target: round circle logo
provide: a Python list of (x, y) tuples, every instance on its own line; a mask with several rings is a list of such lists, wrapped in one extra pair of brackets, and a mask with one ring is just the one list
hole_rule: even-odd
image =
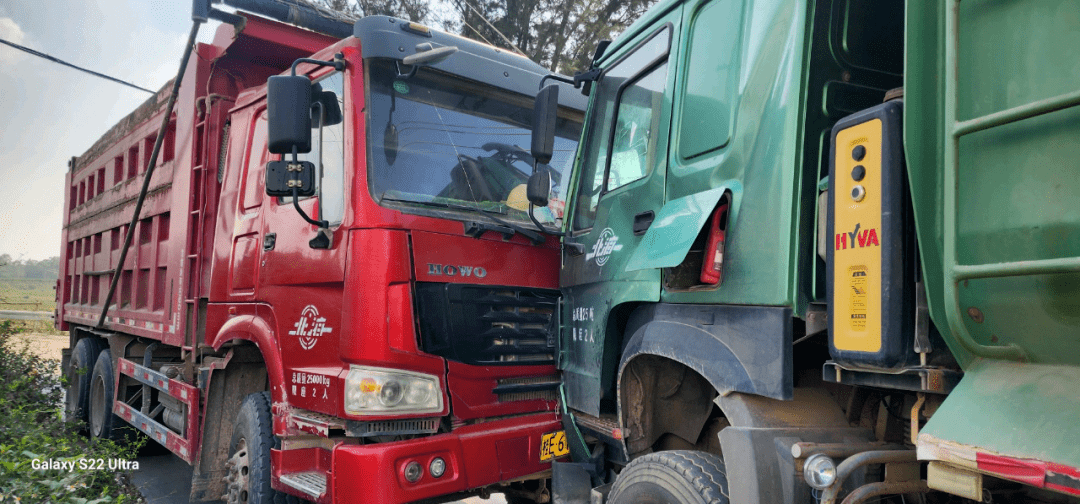
[(601, 232), (591, 251), (586, 254), (586, 261), (590, 260), (594, 258), (598, 266), (604, 266), (609, 259), (612, 252), (621, 250), (623, 245), (618, 243), (619, 238), (614, 233), (611, 228), (604, 228)]
[(288, 335), (298, 336), (301, 347), (306, 350), (312, 349), (322, 335), (332, 332), (332, 328), (326, 326), (326, 317), (320, 317), (317, 308), (313, 305), (308, 305), (303, 310), (299, 319), (294, 325), (294, 330), (290, 331)]

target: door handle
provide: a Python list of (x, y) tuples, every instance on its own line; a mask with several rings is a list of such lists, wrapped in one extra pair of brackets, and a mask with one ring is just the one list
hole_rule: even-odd
[(572, 256), (576, 256), (584, 254), (585, 250), (585, 245), (581, 243), (572, 242), (568, 241), (563, 242), (564, 247), (568, 249), (568, 253)]
[(263, 251), (270, 251), (274, 250), (276, 243), (276, 233), (268, 233), (264, 235), (263, 242)]
[(651, 225), (654, 220), (655, 216), (654, 212), (650, 210), (650, 211), (643, 212), (635, 215), (633, 225), (633, 235), (643, 235)]

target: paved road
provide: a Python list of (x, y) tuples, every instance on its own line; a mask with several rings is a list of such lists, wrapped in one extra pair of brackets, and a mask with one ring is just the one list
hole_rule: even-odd
[[(133, 481), (149, 504), (189, 504), (188, 498), (192, 473), (192, 468), (182, 460), (169, 453), (142, 456), (137, 459), (140, 467), (133, 475)], [(503, 494), (493, 494), (490, 499), (485, 500), (478, 497), (457, 501), (458, 504), (506, 504)]]

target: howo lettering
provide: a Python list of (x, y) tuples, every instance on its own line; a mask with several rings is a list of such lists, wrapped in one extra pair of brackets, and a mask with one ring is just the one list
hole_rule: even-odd
[[(584, 132), (570, 177), (559, 284), (563, 294), (559, 352), (566, 440), (573, 460), (553, 464), (554, 503), (825, 503), (1077, 502), (1080, 497), (1080, 256), (1080, 12), (1070, 0), (663, 0), (612, 42), (599, 45), (590, 68), (570, 81), (590, 97)], [(538, 114), (532, 146), (550, 141), (551, 124)], [(564, 91), (540, 92), (536, 109)], [(539, 191), (528, 196), (536, 206), (546, 199)]]
[[(535, 226), (556, 227), (561, 215), (542, 208), (530, 215), (524, 195), (529, 174), (539, 170), (550, 176), (549, 197), (563, 200), (569, 178), (563, 175), (580, 135), (584, 98), (568, 92), (558, 110), (554, 156), (541, 164), (522, 148), (529, 138), (533, 101), (546, 70), (522, 57), (403, 20), (375, 15), (344, 25), (290, 3), (284, 11), (308, 30), (247, 13), (222, 13), (196, 2), (196, 14), (225, 20), (211, 44), (196, 44), (182, 71), (174, 114), (168, 113), (168, 87), (122, 120), (83, 155), (73, 158), (68, 171), (57, 326), (70, 332), (70, 348), (64, 352), (69, 417), (85, 421), (92, 437), (118, 439), (134, 428), (194, 466), (191, 501), (249, 502), (400, 503), (504, 492), (512, 499), (543, 502), (549, 498), (550, 458), (557, 456), (562, 427), (556, 412), (555, 320), (559, 300), (557, 240)], [(229, 1), (254, 11), (267, 1)]]

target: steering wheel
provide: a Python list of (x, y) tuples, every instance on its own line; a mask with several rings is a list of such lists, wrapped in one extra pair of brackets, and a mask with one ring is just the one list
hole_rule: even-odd
[(480, 146), (486, 151), (497, 151), (491, 157), (508, 165), (512, 165), (514, 161), (520, 160), (531, 167), (534, 162), (533, 156), (528, 152), (521, 148), (514, 145), (496, 142), (489, 142)]

